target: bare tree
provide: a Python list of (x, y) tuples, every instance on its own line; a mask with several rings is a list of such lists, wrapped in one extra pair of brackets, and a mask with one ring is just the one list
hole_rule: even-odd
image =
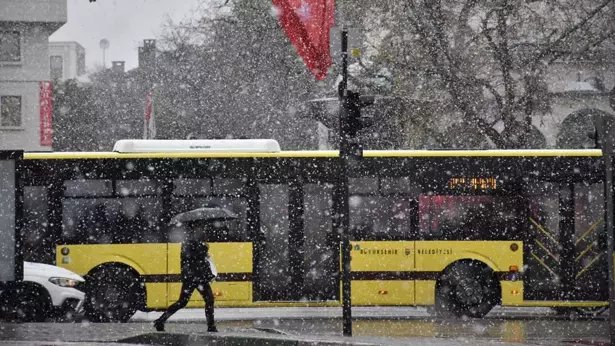
[[(176, 103), (183, 99), (194, 110), (188, 112), (201, 122), (195, 125), (195, 132), (208, 137), (268, 137), (278, 139), (286, 149), (315, 146), (315, 124), (313, 120), (303, 119), (297, 113), (303, 100), (309, 98), (310, 91), (318, 85), (309, 75), (280, 28), (270, 3), (258, 0), (222, 0), (217, 2), (203, 1), (203, 12), (193, 21), (181, 23), (169, 23), (167, 27), (166, 48), (175, 53), (190, 46), (196, 59), (192, 59), (186, 67), (172, 68), (173, 59), (169, 59), (165, 65), (176, 73), (168, 78), (194, 80), (194, 83), (183, 83), (185, 90), (176, 93), (168, 99)], [(187, 90), (199, 90), (191, 95)], [(180, 105), (171, 110), (182, 109)]]
[[(535, 146), (537, 131), (532, 125), (532, 114), (549, 110), (550, 101), (545, 76), (555, 62), (570, 59), (583, 59), (599, 53), (601, 46), (614, 37), (615, 27), (612, 22), (615, 0), (539, 0), (415, 0), (393, 1), (386, 0), (363, 4), (370, 15), (365, 16), (366, 30), (376, 30), (381, 33), (374, 42), (376, 49), (370, 69), (374, 72), (386, 67), (393, 74), (391, 92), (394, 96), (438, 100), (446, 110), (451, 104), (459, 119), (451, 119), (449, 113), (434, 108), (430, 115), (414, 116), (409, 122), (428, 122), (427, 128), (443, 123), (439, 116), (447, 117), (445, 122), (454, 124), (452, 132), (478, 132), (476, 138), (488, 138), (497, 148)], [(499, 121), (504, 130), (498, 133), (493, 127)], [(447, 135), (440, 138), (450, 141), (453, 136)]]

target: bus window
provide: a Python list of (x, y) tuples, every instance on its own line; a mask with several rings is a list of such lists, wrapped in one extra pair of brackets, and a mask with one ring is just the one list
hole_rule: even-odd
[(460, 196), (422, 195), (419, 199), (419, 226), (421, 239), (468, 240), (501, 240), (520, 239), (523, 235), (524, 214), (525, 204), (522, 199), (509, 196), (486, 196), (466, 195)]
[(367, 178), (349, 178), (349, 194), (374, 194), (378, 193), (378, 178), (365, 177)]
[(162, 214), (161, 189), (157, 181), (148, 179), (128, 180), (118, 180), (114, 182), (110, 180), (88, 179), (77, 179), (64, 181), (63, 220), (62, 234), (64, 238), (78, 244), (90, 243), (99, 243), (103, 244), (114, 243), (156, 242), (162, 241), (161, 232), (156, 225)]
[(218, 195), (240, 196), (244, 194), (244, 190), (245, 184), (242, 180), (236, 179), (213, 179), (213, 194)]
[(241, 227), (239, 222), (231, 221), (225, 221), (223, 222), (217, 222), (210, 224), (208, 228), (203, 224), (196, 223), (192, 225), (183, 224), (169, 225), (168, 242), (173, 243), (180, 243), (184, 241), (187, 233), (190, 232), (205, 232), (205, 242), (241, 242), (246, 241), (245, 232)]
[(48, 221), (47, 188), (42, 186), (25, 186), (23, 195), (24, 201), (23, 226), (24, 260), (29, 261), (50, 263), (53, 259), (53, 252), (49, 250), (54, 248), (57, 239), (51, 236), (48, 226)]
[(212, 195), (211, 179), (174, 179), (174, 185), (173, 194), (178, 196), (195, 195)]
[(384, 195), (399, 194), (410, 195), (408, 196), (418, 197), (420, 193), (420, 186), (414, 183), (410, 177), (402, 177), (400, 178), (381, 178), (380, 183), (380, 192)]
[(417, 204), (416, 200), (410, 197), (400, 196), (368, 196), (354, 195), (349, 198), (350, 214), (350, 226), (352, 239), (357, 240), (402, 240), (413, 239), (415, 236), (417, 223)]
[(115, 243), (158, 242), (162, 240), (160, 231), (155, 224), (162, 214), (162, 206), (159, 198), (147, 197), (139, 198), (106, 198), (84, 199), (68, 199), (64, 201), (63, 216), (63, 235), (77, 243)]
[(230, 222), (223, 222), (218, 232), (208, 241), (227, 242), (245, 241), (248, 239), (247, 228), (247, 202), (243, 198), (225, 197), (196, 197), (187, 198), (183, 197), (181, 198), (172, 198), (172, 216), (195, 209), (208, 206), (214, 206), (224, 208), (238, 215), (238, 220)]
[(112, 186), (112, 182), (109, 180), (70, 180), (64, 182), (64, 197), (78, 197), (101, 196), (111, 196), (113, 193)]
[(133, 196), (156, 195), (160, 195), (161, 193), (159, 185), (156, 181), (144, 179), (142, 180), (118, 180), (116, 183), (116, 194), (123, 196)]
[[(171, 216), (206, 206), (216, 206), (227, 209), (239, 216), (238, 220), (231, 222), (226, 222), (217, 229), (208, 241), (225, 242), (245, 241), (248, 239), (247, 228), (247, 203), (246, 198), (242, 196), (244, 189), (244, 184), (241, 180), (235, 179), (221, 179), (201, 178), (199, 179), (175, 179), (171, 201)], [(170, 229), (169, 240), (173, 242), (174, 232), (181, 232), (181, 230), (176, 230)]]

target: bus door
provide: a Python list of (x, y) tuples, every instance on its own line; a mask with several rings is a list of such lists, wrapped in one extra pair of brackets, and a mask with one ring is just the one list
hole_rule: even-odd
[(606, 300), (608, 296), (606, 255), (605, 246), (605, 235), (603, 223), (604, 204), (601, 184), (588, 185), (571, 183), (562, 185), (544, 184), (541, 194), (530, 197), (530, 208), (528, 236), (525, 241), (524, 262), (526, 266), (524, 274), (524, 300), (580, 300), (595, 301)]
[[(371, 177), (350, 179), (349, 186), (350, 197), (349, 201), (350, 213), (352, 302), (357, 305), (415, 305), (415, 287), (417, 276), (415, 272), (415, 242), (418, 224), (418, 198), (420, 191), (409, 178), (403, 177), (398, 178), (386, 177), (379, 178)], [(427, 286), (421, 281), (420, 290), (428, 290)]]
[(568, 187), (573, 198), (569, 203), (570, 207), (569, 216), (572, 223), (569, 227), (572, 236), (565, 239), (570, 239), (568, 244), (571, 249), (567, 255), (569, 265), (561, 269), (568, 272), (568, 281), (564, 282), (564, 288), (572, 291), (572, 299), (581, 300), (604, 301), (608, 300), (608, 264), (606, 240), (606, 233), (604, 225), (604, 201), (603, 184), (590, 184), (592, 185), (578, 184)]
[(285, 184), (259, 184), (260, 200), (260, 232), (255, 242), (255, 284), (254, 301), (320, 301), (337, 299), (337, 277), (338, 273), (337, 260), (339, 253), (332, 235), (330, 204), (332, 188), (325, 184), (305, 184), (295, 181)]

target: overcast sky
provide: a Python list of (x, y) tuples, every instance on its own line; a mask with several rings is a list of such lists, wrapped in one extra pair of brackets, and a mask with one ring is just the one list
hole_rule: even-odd
[(87, 0), (68, 0), (68, 22), (50, 37), (50, 41), (76, 41), (86, 49), (86, 64), (88, 71), (102, 66), (103, 54), (99, 44), (101, 39), (106, 38), (111, 44), (104, 54), (107, 67), (111, 66), (111, 61), (126, 61), (126, 70), (137, 67), (138, 61), (138, 47), (142, 45), (144, 39), (156, 38), (160, 35), (162, 26), (168, 17), (175, 21), (179, 21), (191, 15), (196, 7), (198, 0), (101, 0), (91, 3)]

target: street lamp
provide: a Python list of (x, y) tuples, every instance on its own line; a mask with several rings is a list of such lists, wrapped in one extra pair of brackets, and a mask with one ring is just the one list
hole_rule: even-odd
[(102, 50), (102, 54), (103, 58), (102, 57), (103, 65), (103, 69), (107, 68), (106, 67), (106, 62), (105, 55), (106, 49), (108, 49), (110, 44), (109, 40), (103, 38), (103, 39), (100, 40), (99, 45), (99, 46)]

